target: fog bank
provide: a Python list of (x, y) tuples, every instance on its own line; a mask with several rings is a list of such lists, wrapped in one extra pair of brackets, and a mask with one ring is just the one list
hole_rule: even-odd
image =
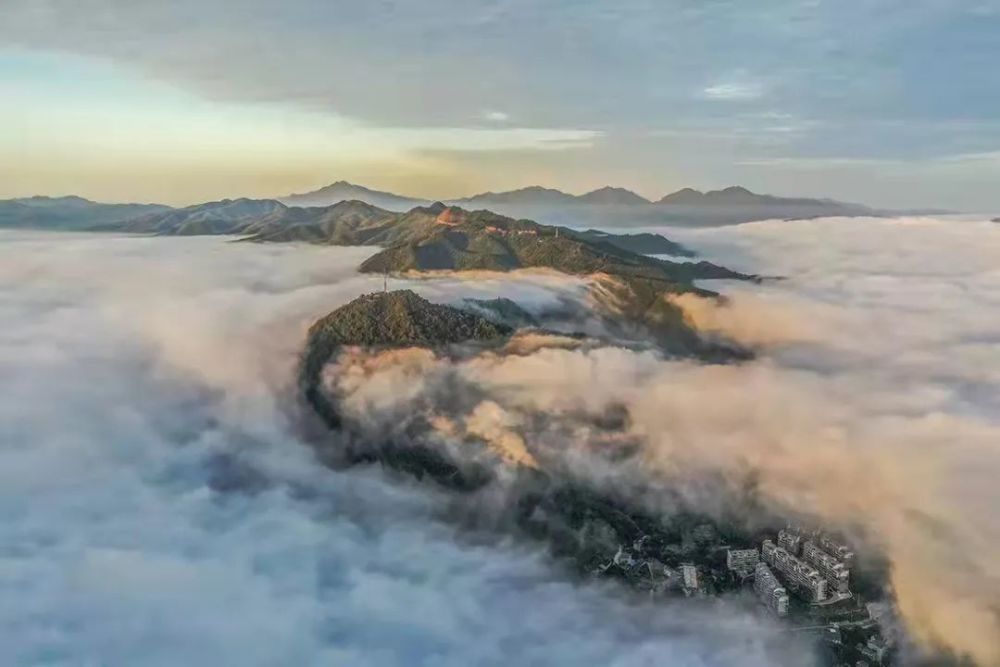
[[(943, 648), (986, 664), (1000, 663), (1000, 526), (996, 519), (1000, 467), (1000, 227), (987, 221), (918, 219), (829, 219), (811, 221), (754, 223), (733, 228), (669, 234), (734, 268), (786, 278), (757, 285), (715, 283), (730, 298), (723, 304), (685, 296), (674, 300), (708, 333), (756, 346), (757, 360), (736, 366), (707, 366), (604, 344), (571, 349), (542, 347), (520, 356), (488, 353), (457, 361), (426, 353), (341, 359), (328, 378), (353, 416), (373, 438), (408, 432), (423, 421), (434, 427), (424, 438), (460, 455), (483, 456), (465, 444), (474, 435), (501, 457), (567, 470), (620, 491), (633, 486), (655, 510), (672, 511), (655, 492), (656, 486), (678, 492), (706, 513), (720, 510), (720, 489), (735, 496), (752, 479), (760, 499), (770, 510), (845, 530), (889, 560), (891, 590), (910, 637), (922, 646)], [(607, 414), (626, 414), (621, 431), (599, 426)]]
[[(4, 388), (0, 409), (0, 660), (6, 664), (242, 664), (457, 665), (558, 664), (649, 665), (663, 660), (682, 666), (811, 664), (807, 650), (765, 620), (729, 604), (648, 606), (610, 587), (575, 585), (532, 545), (472, 542), (435, 518), (444, 499), (438, 492), (416, 484), (388, 480), (376, 469), (335, 472), (315, 465), (310, 450), (295, 438), (289, 386), (306, 328), (314, 319), (363, 292), (381, 288), (381, 277), (361, 277), (353, 272), (367, 250), (225, 243), (221, 240), (4, 233), (0, 238), (0, 371)], [(507, 295), (540, 307), (579, 293), (578, 280), (514, 276), (503, 281), (474, 283), (448, 278), (414, 286), (432, 299)], [(480, 413), (480, 428), (489, 428), (491, 413)]]

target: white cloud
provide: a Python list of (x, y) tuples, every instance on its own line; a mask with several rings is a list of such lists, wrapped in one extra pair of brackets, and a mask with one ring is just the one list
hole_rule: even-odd
[(487, 111), (483, 113), (483, 118), (491, 122), (502, 123), (507, 123), (510, 119), (509, 114), (501, 111), (491, 110), (493, 111)]
[[(473, 544), (439, 519), (446, 498), (416, 484), (390, 482), (373, 469), (336, 472), (316, 466), (290, 424), (288, 386), (306, 328), (312, 320), (363, 291), (380, 288), (380, 279), (353, 273), (367, 250), (233, 244), (221, 239), (153, 239), (4, 233), (0, 248), (0, 355), (0, 515), (0, 664), (107, 664), (440, 666), (597, 663), (640, 667), (668, 654), (678, 666), (803, 664), (802, 654), (779, 647), (774, 628), (730, 607), (660, 607), (624, 602), (614, 590), (576, 585), (532, 548), (506, 542)], [(510, 290), (509, 281), (467, 282), (449, 279), (418, 284), (427, 294), (490, 296)], [(552, 301), (576, 281), (515, 276), (516, 293), (530, 302)]]
[[(588, 663), (642, 665), (668, 654), (681, 666), (804, 664), (802, 647), (726, 604), (718, 608), (630, 606), (600, 587), (575, 587), (531, 548), (510, 543), (473, 546), (437, 519), (447, 498), (417, 484), (390, 484), (373, 471), (334, 472), (316, 467), (289, 424), (287, 386), (306, 327), (313, 319), (380, 282), (352, 271), (366, 250), (233, 244), (216, 239), (161, 239), (5, 234), (0, 249), (0, 364), (6, 390), (0, 401), (0, 543), (12, 545), (0, 562), (0, 662), (27, 665), (63, 661), (160, 664), (267, 663), (404, 665)], [(541, 350), (511, 357), (482, 355), (461, 363), (432, 358), (415, 371), (389, 365), (353, 387), (348, 408), (363, 405), (373, 419), (418, 399), (420, 409), (447, 410), (457, 424), (488, 399), (505, 442), (517, 437), (542, 462), (555, 455), (586, 474), (611, 477), (620, 488), (668, 481), (710, 507), (700, 471), (733, 481), (756, 469), (765, 501), (862, 528), (892, 562), (892, 581), (905, 619), (913, 634), (991, 664), (997, 660), (1000, 530), (994, 519), (1000, 463), (1000, 319), (1000, 227), (984, 220), (857, 219), (754, 223), (721, 229), (674, 231), (678, 239), (738, 268), (789, 277), (763, 286), (725, 285), (733, 306), (692, 312), (712, 331), (764, 346), (757, 361), (735, 366), (703, 366), (614, 347)], [(579, 295), (580, 283), (551, 275), (420, 281), (417, 289), (438, 300), (511, 293), (533, 305)], [(629, 410), (628, 430), (608, 436), (579, 416), (600, 417), (621, 404)], [(256, 492), (215, 493), (219, 479), (231, 480), (242, 466), (262, 475)], [(640, 458), (609, 467), (599, 449), (620, 444), (639, 444)], [(409, 392), (386, 391), (378, 384), (406, 370)], [(441, 389), (470, 401), (465, 415)]]
[[(998, 498), (994, 482), (1000, 471), (1000, 321), (1000, 227), (986, 220), (850, 219), (755, 223), (708, 231), (672, 230), (685, 242), (742, 269), (789, 277), (763, 286), (726, 285), (731, 305), (687, 304), (694, 319), (711, 332), (763, 347), (757, 361), (740, 365), (706, 366), (613, 347), (541, 350), (522, 356), (483, 355), (463, 362), (430, 357), (407, 369), (387, 358), (362, 382), (340, 385), (347, 410), (370, 425), (409, 432), (423, 415), (447, 416), (453, 424), (466, 423), (487, 399), (504, 415), (505, 437), (516, 436), (542, 465), (564, 466), (624, 493), (633, 488), (658, 510), (668, 510), (662, 488), (679, 491), (706, 512), (727, 501), (710, 479), (737, 493), (752, 472), (763, 502), (783, 513), (807, 513), (830, 525), (866, 534), (870, 548), (883, 552), (891, 564), (891, 585), (908, 628), (925, 645), (942, 645), (989, 665), (1000, 659), (1000, 619), (994, 605), (1000, 594), (1000, 528), (992, 518)], [(609, 412), (627, 409), (627, 430), (611, 434), (593, 425)], [(609, 459), (632, 446), (640, 453), (612, 464)], [(405, 395), (385, 388), (405, 385), (415, 390)]]
[(705, 87), (701, 92), (702, 96), (710, 100), (727, 101), (749, 101), (761, 98), (764, 94), (764, 88), (762, 84), (754, 82), (745, 81), (743, 82), (723, 82), (715, 83)]

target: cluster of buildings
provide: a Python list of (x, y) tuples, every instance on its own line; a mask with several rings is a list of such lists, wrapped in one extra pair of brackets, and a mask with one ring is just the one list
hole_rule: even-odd
[(855, 555), (851, 549), (828, 535), (819, 532), (810, 533), (790, 527), (778, 532), (777, 543), (766, 539), (761, 546), (761, 561), (755, 571), (755, 589), (767, 607), (777, 610), (771, 599), (776, 593), (771, 580), (783, 580), (791, 590), (812, 603), (827, 604), (850, 598), (851, 594), (849, 586), (850, 570)]
[(854, 554), (850, 548), (829, 535), (818, 531), (810, 533), (792, 526), (778, 532), (776, 541), (765, 540), (759, 549), (729, 549), (726, 553), (726, 567), (740, 579), (753, 578), (754, 591), (765, 606), (779, 617), (788, 614), (789, 591), (813, 604), (831, 604), (851, 597), (849, 583)]
[(850, 589), (850, 572), (855, 560), (855, 552), (830, 534), (788, 527), (755, 548), (732, 548), (725, 545), (717, 530), (707, 524), (684, 529), (678, 543), (668, 542), (654, 535), (643, 535), (628, 545), (618, 545), (617, 552), (594, 563), (593, 574), (620, 577), (637, 590), (648, 591), (651, 596), (675, 594), (698, 598), (741, 589), (749, 584), (762, 605), (777, 617), (792, 616), (792, 627), (797, 631), (813, 633), (820, 641), (826, 664), (842, 667), (872, 667), (892, 662), (892, 643), (881, 634), (882, 618), (890, 609), (883, 603), (870, 603), (863, 606)]
[(827, 582), (820, 572), (807, 563), (788, 551), (769, 540), (765, 540), (761, 548), (763, 560), (769, 566), (781, 574), (788, 582), (791, 589), (812, 602), (822, 602), (827, 599)]
[[(774, 540), (765, 539), (759, 548), (734, 549), (725, 547), (725, 569), (739, 582), (752, 581), (755, 592), (766, 607), (779, 616), (787, 615), (789, 607), (789, 596), (793, 595), (815, 605), (829, 605), (852, 597), (849, 585), (854, 554), (849, 547), (827, 534), (789, 527), (780, 531)], [(704, 563), (699, 566), (688, 560), (695, 555), (697, 544), (711, 546), (718, 538), (710, 526), (698, 526), (687, 536), (692, 543), (683, 556), (678, 553), (672, 556), (681, 563), (671, 568), (647, 551), (647, 537), (637, 539), (630, 549), (621, 545), (611, 560), (599, 566), (597, 571), (602, 573), (613, 567), (641, 588), (656, 592), (674, 589), (689, 595), (700, 594), (725, 585), (719, 577), (725, 574)], [(705, 582), (700, 581), (703, 574), (709, 578)]]
[(776, 617), (791, 617), (791, 627), (798, 631), (811, 633), (817, 638), (825, 664), (841, 667), (873, 667), (893, 662), (893, 645), (880, 631), (889, 607), (883, 603), (860, 604), (861, 598), (851, 594), (850, 573), (856, 557), (851, 548), (830, 534), (789, 526), (753, 548), (732, 548), (723, 544), (723, 539), (712, 525), (707, 524), (685, 528), (676, 544), (651, 534), (642, 536), (595, 563), (594, 575), (619, 576), (637, 590), (648, 591), (651, 596), (681, 594), (687, 597), (700, 598), (743, 588), (750, 584), (761, 605)]
[[(892, 645), (878, 629), (887, 610), (880, 604), (868, 603), (866, 618), (858, 618), (850, 609), (828, 606), (853, 597), (850, 588), (850, 570), (856, 557), (851, 548), (830, 535), (819, 531), (810, 532), (797, 528), (789, 527), (780, 531), (775, 540), (764, 540), (759, 549), (732, 549), (727, 552), (726, 567), (744, 581), (752, 574), (753, 590), (763, 606), (776, 616), (784, 617), (790, 614), (790, 593), (810, 603), (817, 614), (809, 614), (815, 624), (806, 629), (820, 633), (831, 664), (855, 667), (870, 667), (887, 664), (891, 659)], [(827, 620), (835, 616), (841, 620), (834, 622)]]
[[(509, 229), (492, 225), (485, 226), (485, 231), (492, 234), (496, 234), (504, 236), (511, 234), (517, 236), (521, 236), (525, 235), (530, 236), (538, 236), (538, 231), (534, 229), (517, 229), (509, 230)], [(558, 236), (558, 229), (555, 235)]]

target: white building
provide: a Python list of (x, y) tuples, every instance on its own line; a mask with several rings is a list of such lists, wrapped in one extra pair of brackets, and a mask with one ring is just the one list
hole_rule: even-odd
[(824, 551), (812, 541), (806, 541), (803, 545), (802, 556), (805, 561), (815, 567), (826, 579), (832, 589), (838, 593), (849, 593), (849, 576), (850, 572), (846, 565), (833, 556)]
[(690, 590), (698, 590), (698, 576), (696, 567), (691, 564), (683, 564), (680, 567), (684, 588)]
[(854, 551), (847, 545), (828, 534), (819, 532), (815, 540), (820, 548), (837, 559), (842, 562), (849, 568), (853, 563), (855, 556)]
[(755, 569), (754, 588), (755, 592), (766, 607), (775, 614), (780, 617), (787, 615), (789, 601), (787, 592), (765, 563), (758, 562)]
[(828, 594), (827, 581), (820, 572), (807, 563), (799, 559), (770, 540), (766, 540), (762, 545), (762, 556), (764, 561), (787, 580), (792, 589), (801, 593), (810, 600), (816, 602), (821, 602), (826, 599)]

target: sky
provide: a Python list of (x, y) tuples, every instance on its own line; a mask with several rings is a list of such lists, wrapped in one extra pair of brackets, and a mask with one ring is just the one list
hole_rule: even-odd
[(934, 207), (985, 212), (1000, 210), (1000, 88), (995, 73), (1000, 60), (1000, 0), (623, 0), (614, 4), (595, 0), (449, 0), (348, 2), (333, 0), (4, 0), (0, 13), (0, 197), (72, 193), (109, 201), (154, 201), (180, 205), (228, 196), (282, 196), (343, 179), (422, 198), (446, 198), (537, 184), (579, 192), (611, 184), (654, 198), (685, 186), (708, 188), (739, 184), (767, 193), (832, 197), (887, 207)]

